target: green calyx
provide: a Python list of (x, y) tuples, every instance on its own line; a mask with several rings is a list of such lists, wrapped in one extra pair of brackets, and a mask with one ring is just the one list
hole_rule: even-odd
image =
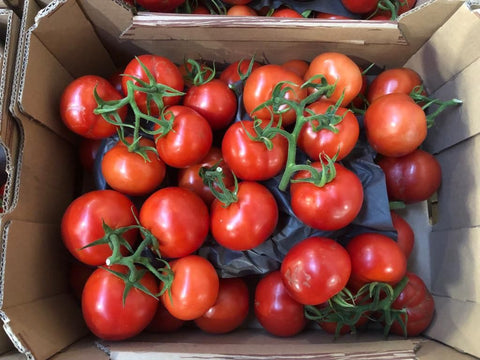
[(222, 167), (219, 166), (221, 159), (218, 163), (211, 167), (202, 167), (199, 171), (199, 175), (202, 179), (205, 185), (207, 185), (214, 196), (218, 200), (222, 203), (224, 207), (227, 207), (234, 203), (238, 201), (238, 181), (237, 177), (233, 173), (234, 183), (233, 190), (228, 189), (224, 182), (225, 175), (224, 175)]

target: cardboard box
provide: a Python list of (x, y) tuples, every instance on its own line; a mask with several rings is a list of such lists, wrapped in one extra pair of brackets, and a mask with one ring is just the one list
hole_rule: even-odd
[(438, 221), (432, 226), (426, 202), (408, 208), (406, 215), (416, 231), (417, 240), (410, 268), (423, 278), (435, 296), (437, 310), (434, 322), (423, 337), (404, 340), (393, 336), (386, 341), (377, 334), (346, 336), (336, 341), (319, 331), (309, 331), (291, 339), (277, 339), (258, 329), (240, 331), (223, 336), (213, 336), (189, 330), (169, 336), (145, 335), (128, 342), (100, 343), (112, 359), (275, 358), (286, 356), (297, 358), (370, 358), (374, 355), (386, 358), (413, 359), (417, 355), (423, 359), (444, 358), (470, 358), (464, 352), (480, 357), (480, 344), (475, 337), (477, 324), (480, 319), (480, 284), (479, 247), (480, 197), (477, 154), (480, 140), (475, 108), (480, 90), (480, 21), (474, 11), (461, 0), (433, 0), (424, 3), (395, 22), (338, 21), (250, 19), (215, 16), (132, 14), (128, 7), (113, 0), (57, 0), (49, 3), (25, 1), (21, 27), (22, 33), (10, 110), (16, 117), (11, 126), (19, 130), (10, 143), (12, 173), (11, 204), (2, 220), (2, 253), (1, 314), (6, 332), (10, 335), (19, 351), (34, 359), (107, 359), (107, 355), (97, 349), (83, 322), (78, 305), (69, 292), (66, 271), (68, 256), (60, 240), (59, 223), (64, 210), (79, 193), (80, 168), (77, 162), (75, 139), (61, 123), (58, 113), (59, 97), (65, 86), (77, 76), (90, 73), (106, 76), (138, 54), (149, 52), (164, 55), (179, 63), (186, 56), (229, 62), (253, 55), (279, 63), (292, 58), (310, 59), (324, 51), (341, 51), (364, 63), (374, 62), (381, 67), (410, 66), (421, 74), (430, 92), (442, 98), (458, 97), (465, 101), (461, 107), (447, 111), (440, 117), (426, 145), (440, 160), (444, 173), (437, 203)]

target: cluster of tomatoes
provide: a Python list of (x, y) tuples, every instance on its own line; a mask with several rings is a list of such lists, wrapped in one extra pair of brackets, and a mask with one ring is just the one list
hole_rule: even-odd
[[(98, 268), (89, 272), (80, 290), (84, 318), (91, 331), (100, 338), (120, 341), (144, 331), (173, 331), (189, 320), (208, 333), (230, 332), (243, 324), (252, 306), (259, 323), (270, 333), (288, 337), (301, 331), (311, 318), (329, 331), (346, 333), (370, 321), (383, 324), (388, 331), (416, 336), (430, 324), (434, 309), (433, 299), (420, 278), (407, 270), (407, 260), (412, 250), (414, 235), (408, 223), (392, 211), (391, 220), (398, 236), (396, 240), (379, 232), (365, 231), (352, 237), (345, 246), (329, 236), (308, 236), (289, 248), (280, 266), (257, 278), (219, 277), (220, 270), (198, 252), (208, 238), (224, 248), (241, 254), (267, 242), (279, 229), (281, 216), (277, 199), (263, 181), (275, 179), (281, 193), (289, 192), (291, 215), (309, 228), (332, 233), (347, 228), (361, 212), (365, 199), (361, 179), (341, 163), (351, 155), (365, 133), (367, 151), (374, 154), (385, 175), (388, 198), (408, 203), (427, 200), (440, 186), (440, 168), (434, 157), (420, 149), (432, 119), (423, 110), (431, 105), (447, 106), (425, 96), (419, 75), (407, 68), (384, 70), (370, 82), (351, 58), (336, 52), (319, 54), (310, 62), (294, 60), (279, 65), (240, 60), (227, 66), (218, 76), (214, 68), (192, 60), (178, 66), (163, 56), (139, 55), (110, 80), (94, 75), (81, 76), (68, 85), (61, 98), (60, 113), (66, 126), (81, 137), (85, 167), (96, 163), (109, 188), (85, 192), (73, 201), (62, 216), (62, 236), (65, 246), (80, 263)], [(114, 145), (100, 151), (106, 139), (114, 139)]]
[(129, 4), (142, 10), (165, 13), (174, 12), (200, 14), (217, 14), (233, 16), (266, 16), (288, 18), (315, 18), (333, 20), (367, 19), (372, 20), (393, 20), (403, 13), (415, 7), (416, 0), (341, 0), (336, 4), (329, 4), (319, 1), (305, 5), (301, 1), (291, 0), (284, 0), (281, 6), (274, 8), (258, 1), (252, 0), (205, 0), (201, 1), (177, 0), (162, 1), (156, 0), (125, 0)]

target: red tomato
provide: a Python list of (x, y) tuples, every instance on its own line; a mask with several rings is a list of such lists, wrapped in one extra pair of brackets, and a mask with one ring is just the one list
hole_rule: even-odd
[(393, 286), (401, 280), (405, 276), (407, 263), (405, 255), (396, 242), (392, 239), (384, 235), (377, 233), (365, 233), (356, 236), (350, 240), (346, 247), (346, 249), (350, 255), (352, 267), (349, 287), (354, 290), (358, 290), (363, 285), (370, 282), (385, 282)]
[(411, 69), (407, 68), (396, 68), (394, 69), (389, 69), (382, 72), (377, 76), (374, 79), (369, 86), (367, 94), (367, 100), (371, 103), (376, 99), (384, 95), (395, 93), (401, 93), (409, 95), (414, 88), (422, 84), (422, 80), (418, 74), (418, 73)]
[(84, 169), (89, 172), (93, 171), (95, 161), (99, 148), (101, 144), (101, 139), (95, 139), (81, 138), (80, 141), (79, 147), (78, 147), (80, 162), (83, 168)]
[[(169, 121), (173, 121), (173, 129), (165, 135), (159, 134), (154, 136), (157, 151), (160, 157), (167, 165), (178, 168), (182, 168), (190, 166), (199, 162), (207, 155), (211, 147), (213, 140), (213, 135), (212, 130), (208, 122), (204, 117), (194, 110), (186, 106), (176, 105), (166, 109), (165, 119)], [(154, 130), (158, 130), (159, 126), (155, 123)]]
[(187, 92), (184, 98), (183, 104), (195, 110), (203, 116), (208, 122), (213, 130), (218, 130), (226, 128), (233, 120), (236, 114), (237, 106), (237, 99), (235, 93), (222, 80), (214, 79), (201, 85), (191, 87)]
[(159, 12), (166, 13), (173, 12), (174, 10), (185, 2), (185, 0), (136, 0), (137, 5), (141, 6), (146, 9), (153, 12)]
[[(85, 75), (74, 80), (66, 87), (62, 94), (60, 101), (60, 115), (65, 125), (73, 132), (81, 136), (92, 139), (100, 139), (108, 137), (116, 133), (117, 126), (108, 122), (100, 115), (93, 114), (98, 105), (94, 97), (94, 90), (95, 88), (100, 98), (106, 101), (119, 100), (123, 97), (110, 83), (109, 81), (101, 77), (93, 75)], [(127, 114), (127, 107), (122, 107), (117, 112), (123, 122)]]
[(263, 328), (275, 336), (286, 337), (295, 335), (299, 333), (305, 328), (307, 321), (304, 315), (304, 306), (293, 299), (288, 293), (284, 285), (280, 271), (275, 271), (268, 274), (260, 280), (256, 287), (255, 294), (254, 310), (257, 319)]
[(395, 212), (391, 210), (392, 222), (394, 227), (397, 232), (397, 243), (401, 249), (404, 253), (407, 261), (413, 249), (414, 244), (415, 240), (414, 233), (411, 227), (408, 222)]
[(364, 116), (364, 124), (367, 137), (369, 143), (376, 152), (386, 156), (397, 157), (405, 155), (415, 150), (425, 140), (427, 133), (427, 125), (426, 116), (422, 108), (413, 101), (408, 95), (399, 93), (393, 93), (381, 97), (374, 101), (367, 109)]
[(231, 16), (256, 16), (258, 15), (255, 9), (254, 9), (247, 5), (232, 5), (227, 11), (226, 15)]
[(176, 258), (185, 256), (190, 254), (197, 250), (203, 243), (208, 233), (209, 227), (209, 218), (208, 209), (202, 199), (197, 195), (189, 190), (177, 187), (168, 187), (156, 191), (146, 199), (140, 210), (140, 223), (151, 232), (157, 238), (161, 255), (166, 258)]
[[(89, 278), (86, 283), (83, 291), (82, 300), (82, 312), (87, 326), (94, 335), (104, 340), (122, 340), (133, 337), (143, 331), (153, 318), (157, 307), (158, 299), (132, 286), (123, 304), (123, 295), (125, 287), (124, 281), (104, 268), (97, 268)], [(140, 280), (140, 284), (154, 294), (158, 292), (158, 286), (155, 278), (152, 274), (147, 272)], [(109, 269), (126, 274), (127, 267), (117, 265), (109, 268)]]
[[(336, 176), (333, 180), (322, 187), (306, 182), (298, 182), (290, 184), (291, 200), (292, 210), (299, 219), (307, 225), (320, 230), (338, 230), (348, 225), (353, 221), (360, 211), (363, 201), (363, 188), (359, 179), (356, 174), (335, 162)], [(295, 180), (301, 179), (310, 178), (310, 173), (304, 170), (297, 173), (294, 177)], [(311, 165), (320, 172), (321, 166), (321, 162), (314, 162)]]
[(206, 332), (216, 334), (221, 334), (230, 332), (237, 328), (243, 323), (247, 316), (249, 311), (249, 291), (245, 281), (241, 278), (226, 278), (220, 279), (219, 292), (215, 304), (200, 317), (195, 320), (195, 324), (201, 329)]
[(211, 205), (211, 231), (213, 236), (218, 243), (226, 248), (239, 251), (251, 249), (261, 244), (273, 233), (278, 221), (278, 207), (275, 199), (269, 190), (264, 186), (255, 182), (244, 181), (239, 183), (237, 196), (238, 201), (226, 206), (216, 198)]
[[(335, 90), (329, 98), (329, 100), (335, 103), (344, 95), (341, 105), (345, 106), (351, 102), (356, 97), (360, 91), (362, 86), (362, 74), (358, 66), (347, 56), (343, 54), (334, 52), (327, 52), (319, 55), (312, 60), (308, 69), (303, 79), (306, 81), (317, 75), (323, 75), (329, 84), (336, 84)], [(320, 83), (319, 78), (313, 82), (316, 83)]]
[(434, 156), (427, 152), (418, 149), (404, 156), (395, 158), (393, 157), (383, 157), (377, 162), (385, 174), (387, 190), (389, 197), (393, 200), (399, 200), (408, 203), (413, 203), (423, 201), (429, 198), (439, 189), (441, 182), (442, 171), (439, 163)]
[[(244, 180), (257, 181), (266, 180), (275, 176), (284, 168), (287, 160), (288, 150), (288, 142), (286, 138), (279, 134), (275, 135), (271, 140), (272, 144), (272, 149), (268, 149), (264, 142), (252, 140), (248, 135), (249, 134), (254, 137), (258, 137), (254, 129), (254, 121), (247, 121), (235, 122), (229, 127), (224, 135), (222, 142), (222, 152), (225, 161), (233, 172), (237, 177)], [(260, 127), (264, 128), (268, 125), (268, 121), (263, 121)]]
[(351, 264), (349, 255), (343, 246), (331, 239), (323, 237), (314, 236), (306, 239), (293, 246), (288, 252), (282, 262), (281, 269), (282, 277), (285, 287), (292, 298), (301, 303), (307, 305), (316, 305), (324, 302), (342, 290), (346, 285), (349, 279), (351, 270)]
[(174, 274), (174, 279), (171, 286), (170, 292), (165, 292), (161, 298), (162, 302), (167, 310), (175, 317), (182, 320), (192, 320), (201, 316), (206, 312), (214, 305), (218, 295), (219, 289), (219, 279), (215, 269), (212, 264), (205, 259), (197, 255), (189, 255), (176, 260), (171, 263), (171, 268)]
[[(270, 121), (272, 114), (272, 105), (256, 111), (254, 111), (257, 106), (271, 99), (274, 88), (279, 83), (288, 80), (289, 84), (282, 85), (282, 88), (289, 87), (293, 89), (286, 92), (284, 98), (291, 101), (299, 102), (307, 96), (307, 91), (301, 87), (303, 80), (297, 75), (279, 65), (268, 64), (255, 69), (248, 78), (245, 83), (243, 95), (243, 101), (246, 112), (251, 116)], [(296, 112), (287, 105), (281, 105), (279, 109), (281, 112), (282, 125), (286, 125), (294, 123), (296, 119)], [(280, 116), (276, 113), (273, 119), (279, 120)]]
[[(315, 128), (319, 126), (319, 120), (313, 120), (305, 124), (300, 131), (297, 144), (313, 161), (319, 160), (322, 153), (332, 158), (338, 153), (336, 160), (338, 161), (346, 157), (353, 149), (359, 137), (359, 123), (353, 112), (345, 108), (339, 107), (335, 114), (339, 116), (343, 116), (342, 120), (334, 126), (338, 132), (334, 132), (328, 129), (323, 129), (316, 131)], [(315, 114), (324, 114), (335, 105), (328, 101), (320, 100), (309, 105), (307, 108)]]
[(309, 66), (308, 62), (298, 59), (295, 59), (284, 62), (281, 66), (286, 69), (295, 73), (300, 77), (303, 78)]
[(72, 261), (69, 265), (69, 284), (73, 294), (77, 300), (81, 301), (83, 289), (86, 282), (95, 269), (95, 268), (86, 265), (86, 264), (76, 261)]
[(286, 8), (276, 9), (272, 14), (271, 17), (291, 18), (304, 18), (300, 13), (292, 9)]
[[(137, 211), (134, 205), (130, 199), (124, 195), (114, 190), (96, 190), (84, 194), (74, 200), (68, 207), (63, 216), (61, 226), (62, 239), (65, 245), (72, 255), (82, 262), (88, 265), (97, 266), (104, 265), (106, 260), (113, 253), (107, 244), (98, 245), (86, 248), (82, 250), (81, 248), (105, 236), (103, 225), (103, 221), (111, 228), (116, 229), (136, 224)], [(132, 246), (136, 240), (138, 232), (135, 228), (125, 233), (123, 236)], [(126, 253), (126, 249), (122, 247), (124, 256)]]
[(167, 333), (174, 332), (180, 329), (184, 325), (185, 321), (177, 318), (170, 314), (160, 300), (158, 303), (157, 309), (154, 316), (152, 320), (147, 327), (146, 330), (150, 332), (157, 333)]
[(317, 18), (327, 20), (351, 20), (352, 18), (345, 16), (328, 13), (322, 12), (318, 12), (315, 14), (315, 18)]
[[(406, 275), (408, 278), (408, 282), (406, 286), (397, 298), (392, 305), (392, 309), (406, 309), (407, 313), (407, 320), (403, 314), (402, 316), (403, 320), (406, 321), (407, 336), (417, 336), (427, 329), (433, 318), (435, 307), (434, 300), (431, 294), (426, 287), (422, 279), (413, 273), (408, 272)], [(399, 322), (394, 322), (390, 330), (393, 334), (404, 335), (403, 329), (401, 327)]]
[[(220, 80), (224, 81), (228, 85), (233, 84), (241, 80), (240, 78), (240, 74), (246, 74), (248, 70), (250, 64), (250, 60), (241, 59), (243, 60), (236, 61), (228, 65), (220, 74)], [(252, 71), (261, 66), (261, 64), (255, 61), (254, 61), (252, 65)]]
[(346, 9), (353, 13), (362, 14), (370, 13), (376, 10), (379, 0), (341, 0), (342, 3)]
[(120, 94), (123, 96), (124, 96), (122, 85), (122, 79), (123, 77), (121, 76), (122, 72), (121, 71), (117, 71), (113, 73), (108, 80), (114, 87), (118, 92)]
[[(193, 68), (192, 64), (185, 60), (183, 63), (178, 66), (178, 68), (183, 78), (185, 83), (185, 87), (188, 89), (193, 86), (193, 81), (195, 76), (197, 76), (196, 71), (198, 70)], [(206, 81), (210, 77), (212, 76), (212, 70), (207, 64), (200, 62), (200, 71), (202, 72), (201, 77), (202, 81)]]
[[(164, 179), (166, 171), (166, 167), (164, 163), (152, 150), (148, 150), (147, 154), (149, 161), (146, 161), (140, 154), (129, 151), (127, 146), (122, 141), (118, 141), (116, 145), (106, 152), (102, 159), (102, 173), (108, 185), (114, 189), (127, 195), (136, 196), (146, 195), (158, 188)], [(146, 138), (141, 138), (139, 142), (139, 146), (146, 146), (155, 148), (155, 142)], [(133, 137), (127, 137), (126, 142), (132, 143)]]
[[(184, 85), (184, 81), (182, 75), (177, 67), (173, 62), (166, 58), (161, 56), (148, 54), (139, 56), (128, 63), (124, 71), (124, 75), (122, 79), (122, 85), (124, 94), (128, 94), (127, 85), (128, 82), (133, 82), (133, 84), (139, 86), (138, 82), (132, 78), (137, 78), (147, 83), (150, 82), (147, 75), (141, 66), (140, 62), (146, 67), (153, 76), (157, 83), (166, 85), (178, 91), (183, 91)], [(148, 105), (146, 92), (134, 91), (135, 102), (143, 113), (149, 113), (153, 116), (158, 116), (160, 112), (157, 105), (151, 100)], [(181, 100), (181, 96), (162, 97), (162, 99), (165, 106), (178, 104)]]
[(222, 157), (222, 153), (220, 149), (212, 146), (212, 147), (206, 157), (199, 163), (179, 170), (178, 173), (178, 186), (184, 188), (191, 190), (201, 197), (208, 206), (212, 203), (215, 197), (208, 186), (204, 184), (203, 179), (200, 177), (199, 172), (202, 167), (206, 167), (210, 168), (216, 165), (221, 168), (224, 175), (224, 183), (227, 188), (234, 185), (234, 179), (232, 173)]

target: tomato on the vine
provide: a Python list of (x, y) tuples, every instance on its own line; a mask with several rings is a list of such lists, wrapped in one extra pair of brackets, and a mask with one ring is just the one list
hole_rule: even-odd
[(351, 270), (351, 263), (349, 254), (342, 245), (329, 238), (314, 236), (303, 240), (294, 245), (287, 253), (282, 262), (281, 269), (282, 277), (285, 287), (292, 298), (301, 303), (307, 305), (315, 305), (323, 303), (342, 290), (346, 285), (349, 279)]
[(161, 301), (158, 301), (157, 309), (154, 316), (152, 320), (146, 328), (146, 331), (156, 333), (169, 333), (174, 332), (180, 329), (185, 323), (185, 321), (177, 318), (170, 314), (165, 307)]
[(309, 66), (309, 63), (303, 60), (299, 59), (292, 59), (281, 64), (282, 67), (297, 74), (299, 77), (303, 78)]
[[(152, 192), (158, 188), (164, 179), (166, 172), (166, 167), (164, 163), (153, 150), (146, 150), (147, 161), (140, 154), (130, 151), (127, 146), (123, 141), (119, 140), (113, 147), (104, 154), (101, 165), (102, 173), (108, 185), (114, 189), (127, 195), (136, 196), (146, 195)], [(155, 143), (151, 140), (146, 138), (142, 138), (138, 141), (139, 146), (155, 148)], [(133, 141), (133, 137), (126, 137), (125, 140), (131, 145)]]
[[(135, 336), (145, 329), (152, 319), (157, 308), (158, 299), (134, 287), (129, 290), (124, 303), (123, 298), (125, 287), (125, 281), (107, 270), (109, 269), (126, 275), (127, 267), (115, 265), (108, 268), (99, 268), (93, 272), (85, 284), (82, 296), (82, 312), (87, 326), (93, 334), (104, 340), (123, 340)], [(154, 295), (158, 292), (158, 286), (155, 277), (147, 271), (138, 282)]]
[(209, 227), (209, 219), (208, 208), (200, 197), (191, 191), (180, 187), (166, 187), (155, 192), (148, 197), (143, 204), (140, 210), (140, 223), (147, 229), (157, 238), (161, 255), (166, 258), (176, 258), (185, 256), (190, 254), (197, 250), (204, 242), (208, 233)]
[(200, 317), (195, 320), (195, 324), (201, 329), (206, 332), (216, 334), (222, 334), (232, 331), (237, 328), (243, 323), (247, 316), (249, 311), (249, 291), (245, 281), (241, 278), (224, 278), (220, 279), (218, 295), (214, 305), (210, 308)]
[[(259, 138), (255, 130), (256, 122), (246, 120), (233, 123), (224, 134), (222, 142), (222, 153), (225, 161), (236, 176), (242, 180), (257, 181), (266, 180), (275, 176), (285, 167), (288, 151), (288, 142), (286, 138), (280, 134), (276, 134), (270, 141), (272, 148), (268, 149), (266, 144), (262, 141), (254, 140), (250, 137)], [(263, 120), (258, 126), (262, 129), (268, 126), (268, 121)]]
[[(334, 163), (336, 175), (333, 180), (320, 187), (308, 182), (295, 182), (290, 185), (291, 201), (292, 210), (299, 219), (307, 225), (320, 230), (337, 230), (346, 226), (352, 222), (361, 210), (364, 196), (362, 184), (357, 175), (338, 163)], [(296, 180), (311, 178), (310, 172), (305, 170), (301, 170), (292, 178)], [(318, 171), (322, 170), (321, 162), (312, 162), (311, 166)]]
[(353, 13), (360, 14), (366, 14), (375, 11), (378, 5), (379, 0), (341, 0), (342, 3), (346, 9)]
[[(88, 265), (97, 266), (104, 265), (107, 258), (113, 253), (108, 244), (101, 244), (81, 249), (106, 235), (103, 226), (104, 223), (114, 230), (118, 228), (129, 226), (136, 225), (137, 210), (131, 200), (126, 196), (114, 190), (96, 190), (84, 194), (72, 201), (66, 210), (62, 218), (61, 227), (62, 240), (70, 253), (80, 261)], [(137, 238), (139, 232), (135, 229), (131, 229), (123, 234), (124, 239), (133, 246)], [(123, 254), (126, 254), (127, 249), (122, 247)]]
[(219, 279), (215, 269), (211, 263), (204, 258), (197, 255), (187, 255), (171, 262), (171, 270), (173, 271), (174, 277), (170, 290), (165, 292), (161, 298), (163, 304), (170, 314), (179, 319), (184, 320), (193, 320), (203, 315), (214, 305), (218, 295), (219, 289)]
[(282, 274), (278, 270), (265, 275), (258, 283), (255, 290), (255, 294), (254, 311), (257, 319), (263, 328), (273, 335), (281, 337), (286, 337), (295, 335), (299, 333), (305, 328), (307, 321), (304, 315), (304, 305), (296, 301), (289, 295), (282, 279)]
[[(159, 133), (154, 136), (157, 151), (161, 159), (168, 165), (177, 168), (182, 168), (190, 166), (199, 162), (206, 156), (212, 146), (213, 138), (212, 130), (208, 122), (204, 117), (194, 110), (186, 106), (180, 105), (176, 105), (167, 108), (165, 112), (165, 119), (168, 121), (173, 121), (172, 129), (167, 134)], [(154, 131), (159, 130), (159, 124), (154, 124)]]
[(376, 76), (368, 87), (367, 98), (368, 102), (371, 103), (381, 96), (393, 93), (401, 93), (409, 95), (415, 87), (422, 85), (422, 80), (418, 73), (411, 69), (403, 67), (404, 68), (387, 69)]
[[(122, 99), (122, 96), (109, 81), (99, 76), (93, 75), (85, 75), (75, 79), (66, 87), (61, 96), (60, 103), (60, 115), (63, 122), (71, 131), (81, 136), (92, 139), (99, 139), (106, 138), (116, 133), (117, 126), (105, 120), (101, 115), (93, 113), (98, 105), (94, 96), (94, 90), (96, 90), (100, 98), (105, 101), (118, 100)], [(124, 106), (117, 111), (122, 122), (125, 120), (127, 113), (127, 107)]]
[[(240, 74), (247, 75), (248, 70), (250, 66), (250, 60), (243, 59), (230, 63), (220, 74), (220, 80), (224, 82), (228, 85), (233, 84), (241, 80)], [(253, 61), (251, 71), (252, 71), (261, 66), (260, 62)]]
[(415, 240), (415, 236), (413, 230), (408, 222), (402, 217), (394, 211), (391, 211), (392, 223), (394, 227), (397, 232), (397, 243), (406, 256), (407, 260), (410, 256), (413, 249)]
[(385, 174), (387, 190), (390, 199), (402, 201), (406, 203), (413, 203), (426, 200), (432, 196), (440, 187), (442, 174), (441, 167), (438, 161), (432, 154), (420, 149), (416, 150), (402, 157), (383, 157), (377, 162)]

